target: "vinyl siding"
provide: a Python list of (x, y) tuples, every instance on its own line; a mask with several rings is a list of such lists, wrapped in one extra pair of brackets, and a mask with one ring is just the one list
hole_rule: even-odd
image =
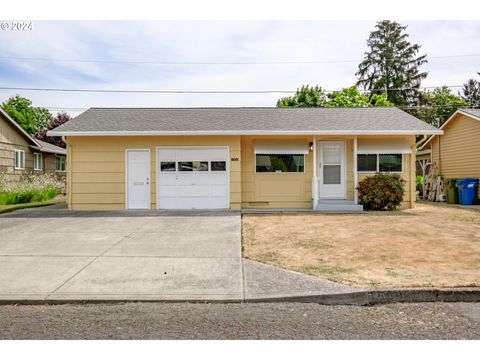
[(432, 160), (437, 162), (439, 166), (439, 172), (447, 179), (467, 177), (471, 177), (480, 178), (480, 121), (474, 119), (468, 116), (461, 114), (457, 114), (447, 125), (444, 129), (444, 134), (440, 136), (436, 136), (431, 142), (432, 156)]
[[(253, 144), (256, 139), (269, 139), (302, 140), (308, 143), (313, 142), (313, 136), (182, 136), (146, 137), (67, 137), (67, 167), (69, 208), (77, 210), (116, 210), (125, 209), (125, 149), (150, 149), (151, 193), (151, 208), (156, 209), (156, 146), (228, 146), (230, 154), (230, 209), (251, 208), (297, 208), (308, 209), (312, 207), (313, 152), (305, 156), (305, 173), (255, 173), (255, 159)], [(317, 140), (345, 140), (346, 148), (346, 198), (352, 201), (354, 196), (353, 173), (353, 137), (317, 137)], [(414, 155), (404, 155), (402, 176), (407, 182), (407, 190), (403, 207), (411, 207), (414, 200), (411, 186), (415, 187), (414, 176)], [(367, 173), (359, 173), (359, 180), (371, 174)], [(409, 136), (409, 141), (414, 144), (414, 136)]]
[[(68, 201), (70, 209), (79, 210), (96, 210), (100, 209), (111, 210), (125, 209), (125, 149), (150, 149), (150, 195), (151, 209), (156, 209), (156, 147), (161, 146), (229, 146), (230, 158), (240, 158), (240, 138), (236, 136), (196, 136), (173, 137), (166, 136), (162, 137), (67, 137), (67, 153)], [(240, 161), (230, 161), (230, 209), (239, 209), (241, 200), (240, 167)]]

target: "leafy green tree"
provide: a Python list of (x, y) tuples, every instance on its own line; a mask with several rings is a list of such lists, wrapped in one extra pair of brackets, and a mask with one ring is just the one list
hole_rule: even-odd
[(277, 107), (359, 107), (382, 106), (393, 106), (393, 104), (388, 101), (386, 93), (380, 94), (375, 94), (370, 98), (360, 92), (357, 86), (354, 86), (327, 94), (320, 86), (312, 87), (305, 85), (300, 88), (294, 96), (281, 98), (277, 103)]
[(277, 101), (277, 107), (326, 107), (327, 101), (327, 96), (325, 91), (319, 86), (311, 87), (309, 85), (305, 85), (298, 89), (297, 88), (296, 94), (290, 97), (283, 97)]
[(434, 126), (440, 127), (458, 108), (468, 106), (467, 101), (461, 97), (456, 95), (446, 86), (438, 87), (431, 91), (422, 92), (420, 95), (420, 104), (422, 105), (417, 108), (411, 108), (406, 111), (411, 114)]
[(71, 120), (71, 116), (65, 112), (59, 112), (48, 125), (44, 128), (38, 128), (34, 136), (36, 138), (55, 145), (61, 147), (65, 148), (66, 146), (61, 137), (51, 137), (47, 136), (47, 131), (54, 129), (59, 126)]
[(370, 33), (367, 43), (369, 49), (365, 54), (365, 58), (359, 65), (357, 74), (358, 78), (357, 85), (361, 86), (365, 89), (370, 90), (372, 94), (379, 94), (385, 92), (388, 88), (388, 100), (395, 105), (405, 105), (415, 103), (418, 97), (418, 90), (422, 80), (426, 78), (429, 73), (420, 71), (419, 67), (427, 62), (426, 55), (417, 56), (421, 46), (417, 44), (411, 44), (407, 39), (409, 35), (405, 31), (407, 27), (403, 26), (396, 22), (385, 20), (376, 24), (376, 30)]
[(32, 102), (28, 99), (16, 95), (15, 97), (11, 97), (6, 101), (1, 104), (6, 113), (20, 125), (25, 130), (30, 134), (34, 134), (38, 128), (44, 128), (51, 122), (53, 118), (49, 111), (45, 108), (32, 106)]
[[(463, 85), (462, 92), (462, 98), (467, 102), (470, 107), (480, 107), (480, 82), (474, 79), (470, 79)], [(480, 72), (476, 74), (480, 76)]]

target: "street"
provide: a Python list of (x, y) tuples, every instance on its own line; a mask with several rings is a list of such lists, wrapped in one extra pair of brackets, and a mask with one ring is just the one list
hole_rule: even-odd
[(329, 306), (314, 304), (288, 303), (228, 304), (149, 303), (120, 303), (114, 304), (21, 305), (0, 305), (0, 339), (7, 339), (480, 339), (480, 303), (439, 303), (393, 304), (366, 307), (352, 306)]

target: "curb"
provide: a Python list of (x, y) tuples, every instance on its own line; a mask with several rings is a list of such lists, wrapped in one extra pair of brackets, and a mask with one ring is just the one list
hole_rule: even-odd
[(480, 289), (391, 289), (385, 290), (371, 290), (332, 294), (315, 294), (292, 296), (279, 296), (248, 298), (243, 300), (233, 299), (204, 300), (198, 299), (140, 299), (80, 299), (76, 300), (68, 299), (50, 299), (52, 300), (32, 299), (0, 299), (0, 305), (40, 305), (44, 304), (48, 305), (71, 304), (109, 304), (146, 302), (151, 303), (237, 303), (276, 303), (280, 302), (287, 303), (314, 303), (324, 305), (350, 305), (363, 306), (396, 303), (441, 302), (480, 302)]
[(246, 299), (245, 302), (249, 303), (258, 302), (289, 302), (312, 303), (327, 305), (356, 305), (361, 306), (394, 303), (436, 302), (480, 302), (480, 289), (467, 290), (465, 289), (390, 289), (388, 290), (371, 290), (334, 294), (293, 296), (281, 297), (270, 297)]

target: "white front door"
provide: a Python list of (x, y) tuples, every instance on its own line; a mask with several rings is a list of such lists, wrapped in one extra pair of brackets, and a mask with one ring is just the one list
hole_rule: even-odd
[(158, 177), (157, 194), (157, 208), (162, 209), (229, 209), (229, 169), (228, 148), (202, 147), (186, 147), (184, 148), (157, 148), (157, 171)]
[(126, 199), (127, 203), (126, 205), (127, 209), (150, 209), (150, 150), (127, 150), (126, 153), (127, 161), (126, 178), (127, 194)]
[(319, 199), (345, 199), (346, 196), (345, 191), (345, 141), (319, 141), (318, 153), (319, 165), (318, 163), (319, 183)]

